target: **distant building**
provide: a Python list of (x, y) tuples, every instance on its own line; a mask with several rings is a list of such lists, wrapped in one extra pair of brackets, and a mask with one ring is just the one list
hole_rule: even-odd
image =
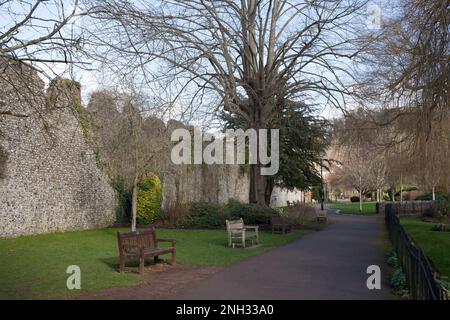
[(300, 202), (301, 203), (311, 203), (311, 191), (301, 191), (296, 189), (291, 191), (277, 187), (276, 186), (273, 190), (271, 197), (270, 206), (274, 207), (279, 206), (286, 206), (287, 202), (292, 203)]

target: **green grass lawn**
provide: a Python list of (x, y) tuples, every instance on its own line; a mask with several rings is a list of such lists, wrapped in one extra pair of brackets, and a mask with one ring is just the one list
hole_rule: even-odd
[(361, 215), (376, 214), (376, 202), (363, 202), (362, 206), (362, 210), (360, 213), (359, 208), (359, 202), (353, 203), (350, 202), (346, 203), (328, 203), (327, 202), (326, 207), (330, 209), (339, 209), (341, 214), (350, 214)]
[(410, 235), (424, 251), (427, 256), (431, 259), (443, 276), (450, 277), (450, 232), (438, 232), (430, 230), (438, 223), (424, 222), (412, 217), (402, 217), (401, 223)]
[[(60, 298), (88, 291), (95, 291), (106, 288), (131, 285), (139, 283), (141, 279), (139, 275), (130, 273), (121, 274), (117, 273), (118, 263), (118, 253), (116, 235), (117, 229), (102, 229), (21, 237), (13, 239), (0, 239), (0, 299), (43, 299)], [(307, 230), (298, 230), (286, 235), (273, 235), (267, 232), (260, 232), (262, 246), (254, 248), (241, 248), (231, 249), (226, 247), (226, 230), (182, 230), (162, 229), (157, 231), (157, 236), (161, 238), (175, 238), (177, 242), (177, 263), (182, 264), (220, 266), (224, 266), (264, 252), (291, 241), (311, 231)], [(70, 265), (78, 265), (81, 269), (81, 290), (70, 291), (66, 287), (67, 274), (65, 269)]]

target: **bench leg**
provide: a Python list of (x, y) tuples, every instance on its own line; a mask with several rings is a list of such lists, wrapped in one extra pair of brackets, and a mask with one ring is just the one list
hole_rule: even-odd
[(125, 259), (121, 257), (120, 259), (119, 268), (119, 273), (123, 273), (125, 268)]
[(172, 254), (170, 263), (172, 266), (176, 265), (176, 251), (173, 251)]
[(144, 256), (145, 255), (141, 254), (139, 260), (139, 274), (142, 275), (144, 274), (144, 265), (145, 259), (144, 261)]

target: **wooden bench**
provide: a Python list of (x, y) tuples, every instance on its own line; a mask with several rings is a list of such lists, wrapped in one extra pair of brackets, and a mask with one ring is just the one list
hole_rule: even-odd
[[(226, 223), (228, 235), (228, 246), (234, 248), (236, 244), (238, 244), (245, 248), (246, 244), (246, 241), (251, 241), (252, 245), (255, 243), (259, 243), (259, 226), (245, 226), (242, 218), (238, 220), (226, 220)], [(233, 241), (237, 239), (239, 242), (237, 243)]]
[[(171, 253), (172, 255), (170, 262), (171, 265), (175, 265), (176, 261), (176, 240), (172, 239), (157, 239), (156, 237), (155, 228), (150, 229), (125, 233), (117, 232), (120, 262), (119, 272), (123, 272), (126, 271), (125, 265), (126, 261), (133, 260), (139, 260), (139, 273), (142, 275), (144, 271), (144, 262), (146, 257), (153, 257), (156, 263), (160, 255)], [(171, 242), (172, 246), (168, 248), (158, 248), (158, 242)]]
[(271, 218), (272, 233), (280, 233), (282, 234), (287, 233), (292, 231), (292, 225), (280, 216), (276, 215), (272, 215)]
[(327, 222), (327, 211), (325, 210), (320, 210), (316, 209), (316, 218), (318, 222), (323, 221), (323, 222)]

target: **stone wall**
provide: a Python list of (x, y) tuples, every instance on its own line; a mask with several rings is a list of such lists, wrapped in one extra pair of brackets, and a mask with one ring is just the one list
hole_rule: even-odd
[(111, 225), (114, 221), (116, 201), (114, 192), (110, 185), (108, 177), (98, 165), (96, 155), (88, 142), (87, 131), (82, 125), (81, 109), (79, 88), (76, 83), (59, 79), (53, 82), (46, 92), (43, 83), (32, 69), (25, 65), (14, 64), (7, 60), (0, 60), (2, 75), (0, 79), (0, 110), (11, 110), (16, 116), (6, 115), (0, 116), (0, 148), (6, 156), (3, 171), (0, 175), (0, 237), (12, 237), (33, 234), (104, 227)]
[[(81, 107), (80, 88), (77, 83), (62, 79), (55, 79), (46, 91), (44, 84), (28, 65), (14, 63), (5, 59), (0, 59), (0, 111), (11, 111), (14, 115), (0, 115), (0, 237), (10, 237), (51, 232), (105, 227), (114, 223), (117, 202), (115, 193), (110, 184), (110, 179), (100, 158), (107, 159), (101, 156), (101, 141), (93, 136), (95, 130), (90, 130), (92, 123), (92, 110)], [(156, 120), (151, 126), (167, 128), (167, 134), (159, 143), (167, 146), (157, 157), (154, 172), (160, 176), (163, 186), (163, 208), (167, 209), (183, 203), (202, 201), (222, 204), (234, 199), (245, 203), (249, 203), (250, 178), (241, 165), (174, 165), (170, 159), (171, 144), (170, 137), (172, 130), (183, 127), (193, 131), (193, 128), (172, 120), (166, 124)], [(276, 189), (273, 196), (275, 202), (285, 206), (286, 201), (302, 200), (303, 194)]]
[(222, 204), (227, 202), (231, 199), (237, 200), (248, 204), (249, 198), (250, 179), (248, 175), (240, 169), (238, 165), (185, 165), (178, 166), (179, 174), (168, 174), (163, 176), (163, 208), (169, 208), (181, 203), (186, 203), (194, 201), (202, 201)]
[[(177, 165), (173, 164), (170, 158), (170, 147), (165, 154), (161, 155), (160, 160), (165, 163), (158, 166), (164, 168), (163, 179), (163, 208), (169, 208), (184, 203), (200, 201), (223, 204), (232, 199), (245, 203), (249, 203), (250, 180), (249, 176), (245, 170), (239, 165), (234, 165), (218, 164), (208, 165), (204, 164), (200, 165)], [(168, 135), (167, 139), (170, 144), (170, 136), (173, 131), (178, 128), (185, 128), (190, 130), (194, 130), (192, 127), (184, 125), (178, 121), (170, 120), (167, 126), (167, 131)]]

